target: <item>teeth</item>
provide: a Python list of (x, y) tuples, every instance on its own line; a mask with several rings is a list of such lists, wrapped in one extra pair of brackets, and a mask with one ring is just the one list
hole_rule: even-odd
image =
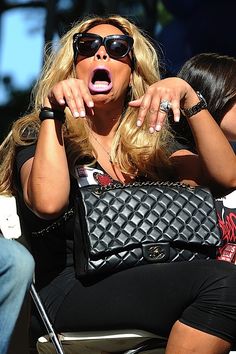
[(98, 88), (103, 88), (109, 86), (107, 85), (97, 84), (93, 85)]
[(108, 92), (112, 87), (112, 83), (108, 81), (104, 80), (105, 81), (99, 80), (95, 80), (97, 81), (91, 82), (89, 84), (89, 88), (92, 92), (99, 93), (104, 92)]
[(107, 82), (100, 82), (96, 81), (94, 84), (94, 86), (99, 87), (97, 88), (104, 87), (105, 87), (109, 85), (109, 83)]

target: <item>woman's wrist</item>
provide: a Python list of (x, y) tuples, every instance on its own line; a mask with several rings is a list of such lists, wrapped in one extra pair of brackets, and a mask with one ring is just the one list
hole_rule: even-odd
[(207, 109), (207, 103), (205, 99), (199, 91), (195, 91), (196, 96), (196, 100), (194, 97), (194, 100), (190, 103), (184, 105), (186, 106), (182, 108), (182, 112), (183, 114), (186, 118), (190, 118), (200, 112), (201, 110), (206, 109)]
[(60, 121), (62, 123), (66, 122), (65, 121), (65, 115), (64, 111), (58, 110), (48, 107), (45, 106), (41, 108), (39, 115), (39, 119), (42, 121), (44, 121), (46, 119), (50, 119)]

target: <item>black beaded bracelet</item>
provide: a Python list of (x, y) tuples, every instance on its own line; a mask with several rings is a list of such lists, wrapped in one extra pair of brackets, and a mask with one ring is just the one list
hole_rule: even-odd
[(63, 111), (57, 110), (47, 107), (42, 107), (39, 115), (39, 119), (42, 121), (46, 119), (50, 119), (57, 120), (63, 123), (65, 122), (65, 113)]

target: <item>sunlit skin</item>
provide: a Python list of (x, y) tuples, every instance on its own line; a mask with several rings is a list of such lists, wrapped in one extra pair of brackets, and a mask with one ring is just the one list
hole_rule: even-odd
[(220, 126), (225, 135), (229, 141), (234, 142), (236, 142), (236, 103), (234, 103), (234, 104), (230, 109), (224, 116), (220, 124)]
[[(82, 79), (89, 90), (94, 102), (95, 108), (104, 104), (108, 105), (112, 102), (113, 113), (116, 106), (119, 111), (123, 105), (123, 104), (132, 75), (131, 70), (131, 61), (129, 55), (120, 59), (110, 58), (104, 46), (101, 46), (95, 54), (90, 57), (86, 57), (79, 55), (76, 67), (76, 72), (77, 78)], [(90, 82), (93, 76), (93, 71), (98, 68), (109, 70), (112, 87), (108, 90), (104, 89), (104, 92), (98, 92), (92, 90)], [(114, 34), (124, 34), (121, 30), (109, 24), (104, 24), (93, 27), (87, 32), (97, 34), (103, 37)], [(109, 109), (108, 106), (105, 108)]]

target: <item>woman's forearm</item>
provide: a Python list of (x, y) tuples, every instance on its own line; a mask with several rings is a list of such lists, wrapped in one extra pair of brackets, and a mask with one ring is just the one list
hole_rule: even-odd
[(207, 110), (202, 110), (202, 111), (188, 119), (195, 141), (198, 153), (202, 164), (202, 168), (209, 180), (213, 180), (217, 183), (226, 188), (232, 188), (236, 187), (236, 156), (231, 146), (221, 130), (215, 121), (211, 116)]
[(36, 213), (44, 217), (55, 217), (65, 209), (68, 203), (70, 185), (70, 181), (67, 160), (64, 145), (61, 122), (50, 119), (46, 119), (41, 124), (35, 155), (27, 184), (27, 194), (30, 206)]

